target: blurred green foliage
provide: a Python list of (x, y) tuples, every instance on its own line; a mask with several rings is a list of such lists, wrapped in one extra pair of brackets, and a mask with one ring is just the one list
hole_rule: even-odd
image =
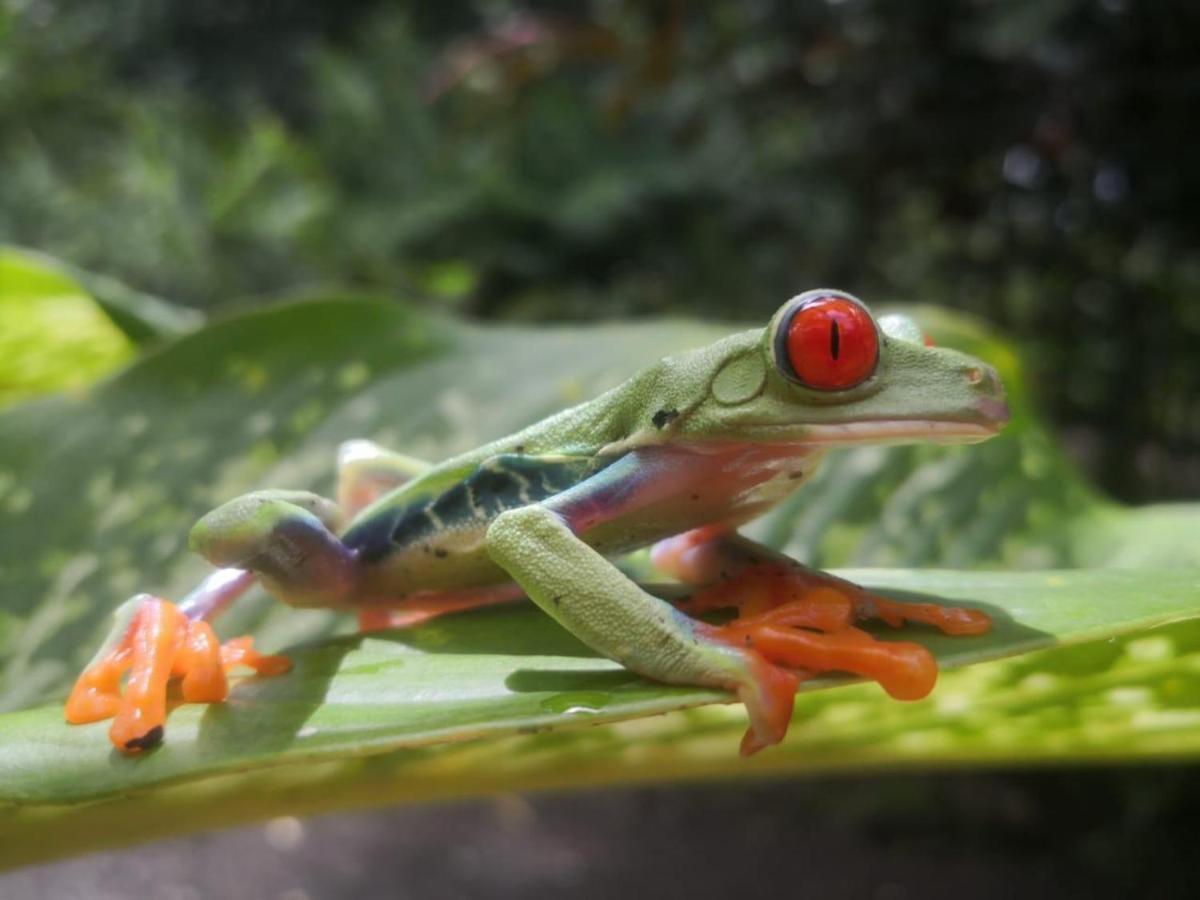
[(321, 282), (387, 288), (491, 317), (574, 318), (680, 311), (727, 318), (761, 318), (797, 289), (832, 282), (875, 300), (929, 301), (981, 313), (1015, 334), (1034, 365), (1035, 389), (1102, 485), (1131, 500), (1200, 490), (1200, 302), (1196, 166), (1200, 9), (1185, 0), (1014, 0), (1008, 3), (725, 0), (699, 5), (601, 0), (575, 6), (484, 0), (415, 4), (131, 0), (90, 3), (3, 0), (0, 20), (0, 238), (38, 247), (198, 307), (222, 307), (244, 296)]
[(40, 258), (0, 246), (0, 407), (48, 392), (82, 387), (133, 357), (133, 345), (77, 283), (64, 272), (46, 266)]

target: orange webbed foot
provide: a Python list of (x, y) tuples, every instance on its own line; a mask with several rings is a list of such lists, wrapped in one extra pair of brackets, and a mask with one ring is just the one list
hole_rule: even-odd
[[(684, 611), (693, 614), (728, 608), (737, 609), (738, 618), (724, 626), (703, 626), (708, 637), (741, 649), (750, 659), (750, 685), (739, 692), (750, 714), (751, 727), (742, 744), (743, 756), (783, 739), (792, 707), (791, 695), (801, 680), (823, 672), (842, 671), (875, 681), (894, 699), (915, 701), (929, 695), (936, 683), (939, 668), (931, 652), (917, 643), (881, 640), (853, 625), (856, 619), (877, 618), (896, 627), (908, 622), (928, 624), (954, 635), (982, 634), (991, 626), (990, 618), (981, 611), (928, 604), (902, 603), (873, 595), (849, 582), (795, 565), (765, 563), (748, 567), (737, 574), (699, 592), (680, 605)], [(783, 674), (791, 674), (790, 687)]]
[(73, 725), (113, 718), (109, 739), (122, 752), (135, 753), (151, 748), (162, 739), (168, 707), (168, 686), (173, 679), (179, 679), (184, 702), (213, 703), (223, 701), (228, 695), (227, 671), (238, 665), (248, 666), (260, 674), (271, 675), (287, 671), (291, 664), (282, 656), (263, 656), (253, 649), (251, 638), (238, 638), (221, 647), (210, 625), (205, 622), (189, 620), (175, 604), (155, 597), (144, 598), (119, 642), (79, 676), (65, 706), (65, 719)]
[(755, 650), (772, 664), (811, 673), (838, 671), (846, 672), (876, 681), (893, 698), (903, 700), (916, 700), (927, 696), (935, 685), (938, 671), (936, 662), (927, 649), (915, 643), (879, 641), (868, 633), (852, 626), (829, 632), (811, 631), (811, 612), (804, 603), (797, 602), (714, 629), (717, 638), (733, 645)]

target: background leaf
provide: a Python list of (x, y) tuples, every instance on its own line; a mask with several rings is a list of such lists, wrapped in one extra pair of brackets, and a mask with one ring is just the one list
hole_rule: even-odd
[(0, 406), (43, 393), (86, 385), (131, 358), (133, 345), (107, 317), (91, 296), (70, 275), (33, 254), (0, 245)]
[[(173, 827), (241, 820), (287, 802), (342, 803), (274, 791), (294, 762), (329, 774), (347, 803), (360, 802), (373, 766), (332, 761), (345, 755), (384, 754), (382, 768), (476, 758), (459, 748), (395, 751), (395, 747), (648, 714), (719, 699), (713, 692), (650, 685), (589, 654), (531, 609), (480, 613), (387, 638), (338, 638), (300, 651), (297, 677), (242, 683), (226, 708), (176, 711), (165, 747), (141, 761), (113, 756), (99, 727), (66, 728), (55, 704), (98, 642), (110, 610), (137, 589), (179, 597), (206, 568), (184, 552), (183, 537), (196, 516), (240, 491), (264, 485), (331, 491), (334, 448), (356, 434), (432, 459), (476, 445), (619, 382), (639, 366), (670, 352), (708, 342), (729, 329), (677, 321), (577, 328), (468, 328), (370, 297), (341, 296), (273, 307), (212, 324), (167, 344), (83, 398), (52, 397), (0, 413), (0, 509), (3, 612), (0, 616), (0, 707), (19, 711), (0, 718), (0, 798), (28, 804), (4, 817), (13, 836), (36, 820), (77, 848), (154, 834), (175, 801), (194, 812), (204, 796), (170, 784), (203, 775), (215, 796), (236, 783), (238, 807), (208, 811)], [(1062, 752), (1151, 753), (1195, 747), (1198, 724), (1187, 707), (1196, 702), (1190, 633), (1172, 631), (1164, 644), (1099, 644), (1058, 673), (1052, 653), (1039, 666), (995, 662), (951, 678), (928, 702), (900, 707), (868, 685), (805, 698), (790, 742), (746, 767), (732, 752), (745, 720), (740, 710), (708, 710), (644, 722), (512, 739), (522, 761), (512, 776), (530, 787), (561, 776), (559, 751), (593, 758), (579, 778), (656, 777), (672, 757), (679, 775), (872, 764), (913, 758), (905, 741), (926, 742), (925, 759), (1036, 758), (1057, 740)], [(1015, 355), (968, 320), (926, 311), (923, 317), (939, 341), (967, 347), (999, 364), (1012, 392), (1014, 422), (1004, 438), (973, 447), (867, 450), (838, 455), (802, 498), (758, 526), (769, 538), (824, 565), (846, 561), (1063, 566), (1139, 536), (1115, 525), (1127, 512), (1096, 497), (1071, 471), (1032, 415)], [(1159, 533), (1152, 534), (1161, 568), (1148, 571), (1039, 574), (889, 573), (889, 586), (1009, 609), (1019, 627), (980, 641), (929, 642), (948, 664), (1119, 632), (1196, 613), (1200, 590), (1196, 569), (1169, 571)], [(258, 595), (221, 622), (225, 634), (253, 630), (271, 649), (323, 638), (348, 623), (329, 612), (291, 610)], [(147, 817), (84, 837), (81, 830), (135, 800), (61, 806), (138, 788)], [(1090, 705), (1079, 698), (1138, 689), (1141, 720), (1115, 701)], [(1138, 731), (1154, 715), (1168, 736), (1157, 743)], [(403, 702), (421, 681), (440, 687), (418, 703)], [(1195, 521), (1195, 510), (1177, 506), (1173, 526)], [(1043, 741), (1030, 741), (1019, 721), (1036, 721)], [(459, 791), (491, 783), (461, 779)], [(1062, 715), (1067, 694), (1078, 714)]]

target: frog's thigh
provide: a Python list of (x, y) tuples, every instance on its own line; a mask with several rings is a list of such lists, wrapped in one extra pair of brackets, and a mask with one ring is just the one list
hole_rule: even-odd
[(691, 619), (642, 589), (576, 536), (559, 515), (543, 506), (531, 505), (502, 513), (487, 531), (487, 548), (494, 561), (506, 570), (540, 608), (595, 650), (648, 677), (671, 683), (736, 688), (746, 680), (746, 661), (735, 649), (705, 639)]
[(845, 628), (852, 619), (879, 618), (896, 627), (910, 621), (932, 625), (949, 634), (969, 635), (987, 632), (991, 619), (981, 611), (964, 608), (894, 601), (871, 593), (849, 581), (806, 566), (781, 553), (728, 530), (717, 528), (700, 528), (657, 543), (651, 553), (656, 566), (687, 584), (703, 588), (680, 606), (692, 615), (719, 608), (737, 608), (741, 615), (752, 615), (790, 603), (806, 603), (813, 618), (807, 626), (829, 631)]
[(421, 475), (431, 467), (430, 463), (391, 451), (369, 440), (357, 439), (344, 442), (339, 446), (337, 456), (337, 500), (345, 514), (351, 516), (384, 494)]
[(339, 527), (342, 515), (335, 503), (308, 492), (268, 490), (242, 495), (207, 514), (191, 529), (190, 546), (216, 566), (252, 570), (269, 592), (293, 606), (343, 606), (353, 593), (358, 577), (358, 560), (331, 529)]

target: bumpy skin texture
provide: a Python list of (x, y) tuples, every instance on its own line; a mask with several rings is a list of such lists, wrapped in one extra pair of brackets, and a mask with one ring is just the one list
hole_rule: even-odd
[[(517, 588), (588, 645), (646, 676), (673, 683), (710, 685), (734, 690), (747, 705), (752, 724), (742, 751), (750, 752), (783, 738), (797, 682), (813, 672), (839, 667), (885, 680), (907, 666), (933, 687), (911, 645), (880, 644), (850, 624), (872, 614), (896, 624), (908, 618), (849, 584), (812, 572), (800, 577), (788, 561), (730, 543), (729, 533), (803, 485), (828, 447), (903, 441), (970, 442), (990, 437), (1008, 417), (999, 380), (985, 364), (954, 351), (926, 346), (909, 320), (895, 320), (868, 335), (870, 347), (847, 347), (833, 325), (828, 359), (802, 370), (838, 373), (839, 354), (878, 357), (868, 377), (848, 388), (826, 391), (800, 381), (783, 336), (814, 299), (855, 305), (850, 311), (863, 322), (857, 300), (834, 291), (815, 291), (789, 301), (766, 328), (738, 333), (707, 347), (662, 360), (606, 394), (434, 467), (359, 440), (343, 445), (337, 503), (304, 492), (260, 491), (233, 500), (208, 514), (192, 529), (191, 546), (215, 564), (240, 571), (200, 587), (182, 605), (188, 619), (213, 616), (255, 579), (289, 604), (356, 610), (365, 628), (415, 622), (440, 612), (512, 598)], [(723, 629), (703, 625), (647, 593), (613, 566), (608, 557), (683, 534), (658, 556), (684, 580), (701, 586), (720, 585), (722, 602), (740, 609), (739, 590), (759, 596), (757, 615)], [(110, 654), (88, 672), (114, 697), (113, 655), (144, 640), (137, 628), (152, 617), (140, 615), (118, 635)], [(147, 735), (118, 720), (124, 750), (144, 749)], [(822, 321), (809, 320), (804, 345), (823, 353)], [(921, 619), (951, 631), (953, 622), (934, 611)], [(727, 560), (699, 577), (701, 556)], [(778, 588), (762, 574), (779, 571)], [(814, 621), (813, 610), (835, 611)], [(111, 695), (95, 709), (115, 706)]]

